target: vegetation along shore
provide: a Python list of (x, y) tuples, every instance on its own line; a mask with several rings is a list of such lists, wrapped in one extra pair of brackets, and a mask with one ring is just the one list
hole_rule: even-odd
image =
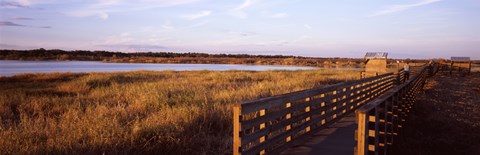
[[(361, 68), (365, 66), (364, 58), (341, 58), (337, 57), (333, 58), (323, 58), (280, 55), (258, 55), (236, 54), (217, 54), (195, 53), (150, 52), (129, 53), (102, 51), (88, 51), (84, 50), (68, 51), (55, 49), (49, 50), (41, 48), (40, 49), (26, 50), (0, 50), (0, 60), (32, 60), (36, 61), (41, 60), (49, 60), (64, 61), (68, 60), (91, 61), (99, 61), (117, 63), (176, 63), (199, 64), (240, 64), (263, 65), (287, 65), (302, 66), (327, 67), (333, 67), (340, 68), (344, 67), (355, 68)], [(391, 67), (396, 67), (396, 60), (390, 60), (388, 65)], [(408, 61), (420, 63), (425, 63), (429, 60), (422, 60), (409, 60)]]
[(166, 71), (159, 72), (145, 71), (114, 73), (61, 73), (39, 74), (22, 74), (11, 77), (0, 77), (0, 152), (4, 154), (129, 154), (133, 153), (144, 154), (160, 153), (165, 154), (231, 154), (232, 138), (232, 115), (231, 104), (258, 98), (292, 92), (358, 78), (359, 73), (355, 71), (313, 70), (306, 71), (264, 71), (260, 72), (248, 71), (190, 71), (186, 72)]

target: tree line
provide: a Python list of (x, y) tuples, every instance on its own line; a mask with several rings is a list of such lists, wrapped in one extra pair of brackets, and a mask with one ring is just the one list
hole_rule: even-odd
[(156, 58), (177, 58), (181, 57), (200, 58), (306, 58), (304, 57), (296, 56), (274, 55), (259, 55), (237, 54), (218, 54), (196, 53), (185, 53), (163, 52), (149, 52), (127, 53), (120, 52), (100, 51), (76, 50), (72, 51), (68, 51), (57, 49), (50, 49), (38, 48), (40, 49), (24, 50), (8, 50), (6, 49), (0, 50), (0, 58), (4, 60), (8, 59), (13, 60), (20, 60), (24, 59), (29, 60), (56, 60), (63, 56), (64, 58), (68, 58), (68, 60), (92, 60), (94, 61), (112, 57), (119, 58), (149, 57)]
[(244, 64), (267, 65), (289, 65), (312, 66), (352, 67), (360, 67), (364, 65), (363, 59), (355, 58), (341, 58), (337, 57), (333, 58), (317, 58), (286, 55), (259, 55), (237, 54), (218, 54), (196, 53), (185, 53), (163, 52), (150, 52), (128, 53), (104, 51), (96, 51), (80, 50), (68, 51), (57, 49), (51, 49), (49, 50), (41, 48), (40, 49), (24, 50), (0, 50), (0, 60), (69, 60), (92, 61), (98, 61), (122, 63), (181, 63), (204, 64)]

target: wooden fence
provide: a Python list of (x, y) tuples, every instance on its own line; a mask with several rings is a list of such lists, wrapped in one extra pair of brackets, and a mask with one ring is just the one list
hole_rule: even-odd
[(453, 72), (454, 71), (459, 71), (457, 72), (467, 74), (469, 75), (471, 74), (472, 66), (472, 61), (468, 60), (469, 61), (453, 61), (452, 59), (449, 66), (450, 70), (450, 76)]
[(420, 69), (419, 73), (405, 83), (399, 85), (373, 101), (361, 107), (356, 110), (356, 121), (358, 124), (358, 128), (355, 133), (355, 140), (357, 141), (357, 145), (354, 150), (356, 155), (375, 154), (386, 154), (388, 148), (392, 145), (395, 138), (399, 133), (405, 122), (406, 117), (413, 107), (416, 95), (423, 87), (427, 76), (435, 74), (438, 70), (438, 65), (435, 65), (429, 66), (425, 66)]
[(345, 82), (333, 85), (281, 95), (255, 100), (234, 105), (233, 114), (234, 127), (233, 132), (233, 154), (277, 154), (296, 143), (301, 139), (317, 131), (338, 120), (349, 113), (380, 95), (393, 87), (393, 83), (401, 78), (391, 73), (381, 75), (354, 81)]

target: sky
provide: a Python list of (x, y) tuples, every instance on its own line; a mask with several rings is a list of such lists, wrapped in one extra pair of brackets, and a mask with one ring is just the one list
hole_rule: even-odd
[(102, 50), (128, 52), (189, 52), (276, 55), (288, 55), (318, 57), (363, 57), (366, 52), (388, 52), (390, 58), (448, 58), (452, 56), (468, 56), (474, 59), (480, 59), (480, 0), (221, 0), (44, 0), (0, 0), (0, 49), (32, 49), (37, 48), (75, 50)]

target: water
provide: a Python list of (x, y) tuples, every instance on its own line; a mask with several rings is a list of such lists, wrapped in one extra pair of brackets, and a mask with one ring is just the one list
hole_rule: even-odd
[(12, 76), (16, 74), (27, 73), (37, 73), (60, 72), (117, 72), (124, 71), (147, 70), (158, 71), (169, 70), (182, 71), (205, 70), (221, 71), (230, 70), (250, 70), (254, 71), (277, 70), (305, 70), (318, 69), (314, 67), (285, 66), (252, 65), (219, 64), (158, 64), (136, 63), (106, 63), (95, 61), (22, 61), (4, 60), (0, 60), (0, 76)]

